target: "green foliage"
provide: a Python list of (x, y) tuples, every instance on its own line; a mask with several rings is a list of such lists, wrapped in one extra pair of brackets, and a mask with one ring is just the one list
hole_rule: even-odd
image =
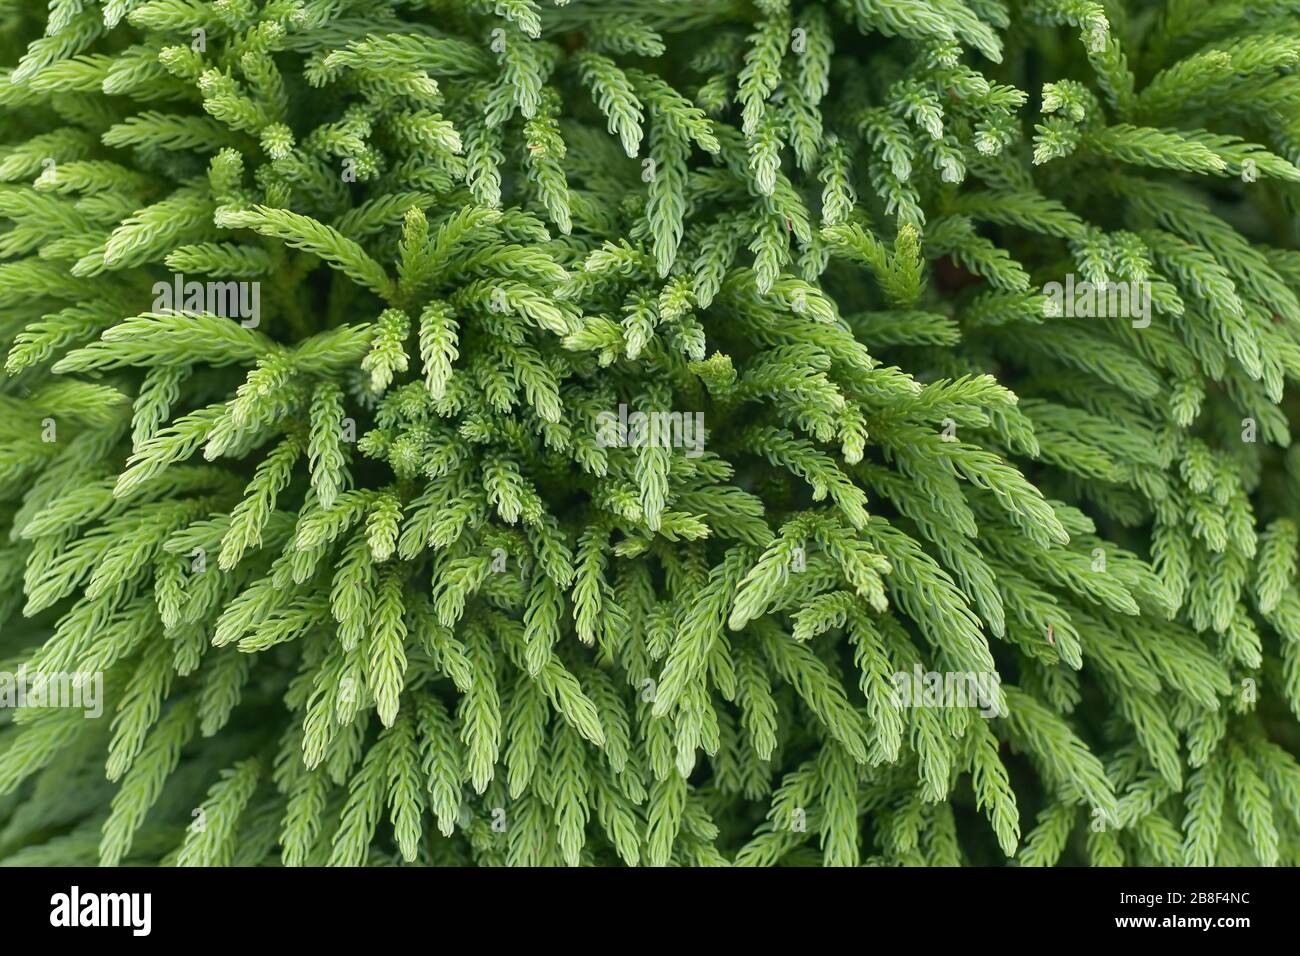
[[(758, 0), (436, 0), (136, 0), (0, 3), (0, 525), (0, 861), (11, 864), (344, 865), (1295, 865), (1300, 862), (1300, 455), (1290, 446), (1300, 368), (1300, 34), (1290, 0)], [(12, 675), (78, 672), (102, 681), (100, 707), (13, 706)]]

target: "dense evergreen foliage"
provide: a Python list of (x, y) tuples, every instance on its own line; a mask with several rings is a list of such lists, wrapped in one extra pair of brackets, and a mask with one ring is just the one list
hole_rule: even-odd
[[(65, 0), (0, 2), (0, 645), (0, 863), (638, 865), (1285, 864), (1300, 862), (1300, 482), (1289, 431), (1300, 373), (1300, 2), (1289, 0)], [(103, 708), (14, 706), (18, 678), (78, 673)]]

